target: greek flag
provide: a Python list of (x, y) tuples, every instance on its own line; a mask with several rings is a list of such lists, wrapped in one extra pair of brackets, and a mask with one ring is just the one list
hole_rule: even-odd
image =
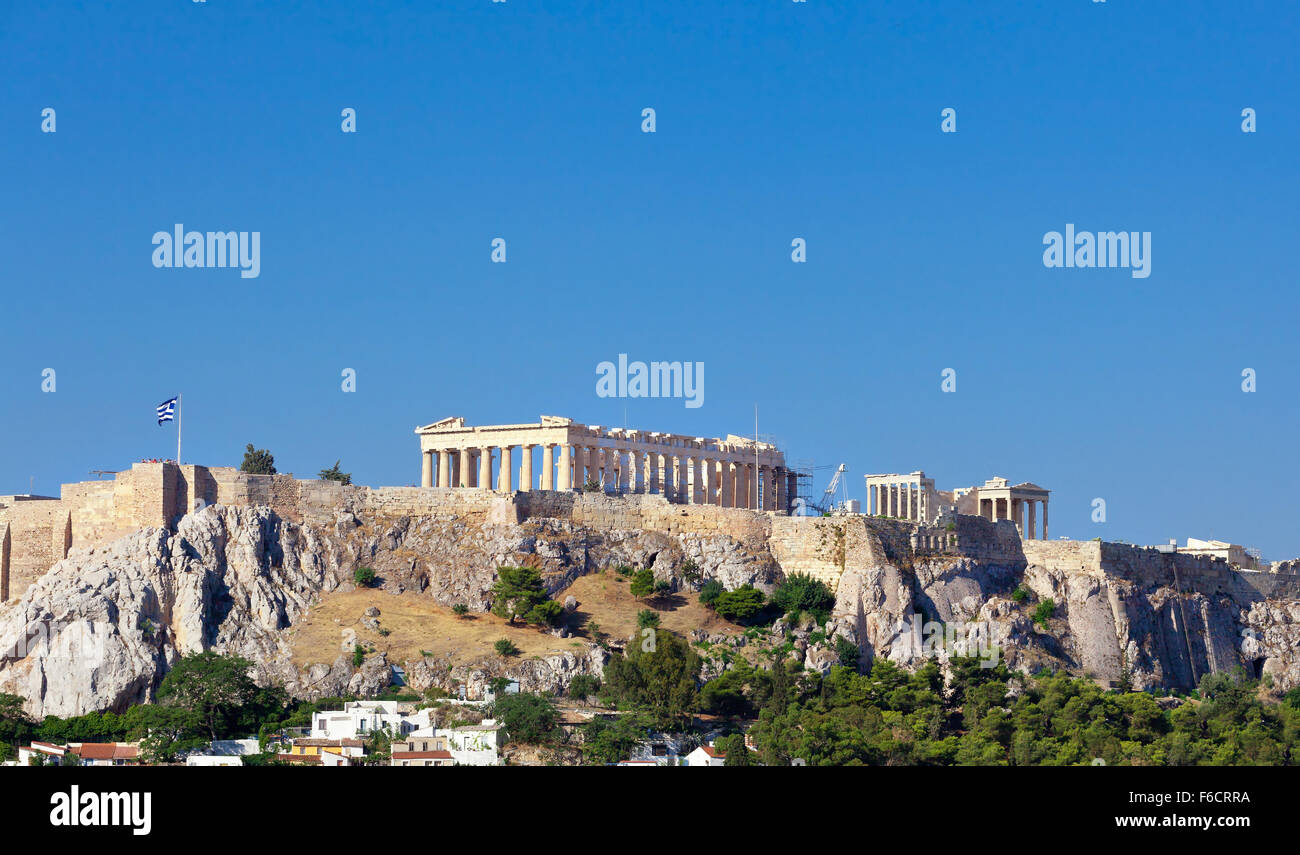
[(158, 425), (160, 426), (167, 421), (171, 421), (175, 419), (175, 411), (178, 399), (176, 396), (157, 406), (157, 411)]

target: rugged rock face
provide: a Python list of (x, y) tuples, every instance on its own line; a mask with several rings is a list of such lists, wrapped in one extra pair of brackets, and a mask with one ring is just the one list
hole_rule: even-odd
[[(295, 623), (320, 593), (350, 588), (356, 566), (372, 566), (386, 591), (421, 591), (445, 606), (463, 602), (484, 611), (497, 566), (515, 564), (538, 567), (553, 593), (585, 573), (622, 564), (653, 567), (667, 578), (686, 556), (696, 561), (703, 579), (720, 577), (731, 587), (748, 582), (770, 587), (779, 573), (771, 559), (755, 561), (731, 538), (645, 531), (596, 531), (562, 520), (472, 524), (451, 515), (365, 520), (341, 511), (331, 527), (300, 525), (282, 520), (267, 508), (209, 507), (181, 519), (175, 532), (148, 528), (98, 549), (75, 551), (58, 563), (17, 601), (0, 607), (0, 690), (23, 695), (33, 715), (75, 715), (94, 709), (119, 708), (150, 699), (171, 665), (183, 654), (209, 649), (245, 656), (256, 664), (258, 682), (283, 684), (292, 695), (307, 698), (376, 692), (390, 684), (392, 664), (381, 654), (372, 654), (357, 669), (342, 651), (332, 663), (294, 668), (283, 631)], [(432, 662), (403, 663), (412, 687), (468, 685), (473, 693), (499, 675), (518, 679), (523, 690), (563, 689), (577, 673), (601, 674), (607, 653), (595, 648), (534, 661), (488, 662), (432, 670)]]
[[(265, 508), (212, 506), (182, 518), (175, 531), (147, 528), (99, 549), (73, 551), (14, 602), (0, 607), (0, 690), (25, 696), (34, 716), (76, 714), (149, 700), (179, 655), (209, 649), (245, 656), (256, 664), (256, 678), (303, 698), (374, 693), (390, 684), (393, 665), (401, 665), (412, 688), (464, 686), (477, 694), (495, 677), (517, 678), (523, 691), (564, 689), (577, 674), (601, 674), (609, 654), (593, 645), (538, 660), (392, 662), (378, 652), (354, 667), (350, 653), (301, 669), (293, 666), (284, 631), (299, 621), (321, 593), (349, 589), (356, 566), (372, 567), (386, 591), (415, 591), (448, 606), (462, 602), (484, 611), (498, 566), (513, 564), (537, 567), (553, 593), (587, 572), (624, 565), (649, 568), (679, 588), (718, 578), (729, 590), (746, 583), (770, 590), (792, 556), (821, 572), (838, 572), (837, 602), (826, 641), (814, 625), (788, 627), (804, 667), (825, 673), (837, 660), (835, 634), (857, 643), (863, 664), (880, 655), (912, 668), (932, 654), (945, 661), (960, 646), (926, 644), (935, 629), (997, 654), (1009, 667), (1031, 671), (1045, 665), (1116, 682), (1127, 676), (1135, 687), (1191, 687), (1203, 674), (1243, 665), (1286, 689), (1300, 683), (1300, 595), (1268, 597), (1244, 585), (1202, 584), (1197, 588), (1130, 569), (1104, 570), (1026, 559), (1015, 534), (974, 518), (957, 528), (967, 554), (920, 554), (901, 528), (855, 520), (782, 524), (779, 548), (763, 540), (764, 515), (742, 518), (743, 537), (716, 530), (605, 527), (549, 517), (502, 518), (436, 513), (420, 516), (358, 516), (354, 509), (339, 510), (331, 522), (293, 523)], [(1050, 598), (1055, 606), (1043, 627), (1030, 616)], [(685, 579), (682, 568), (689, 559), (697, 570)], [(725, 665), (708, 660), (709, 675)]]
[[(840, 583), (831, 630), (858, 643), (865, 659), (881, 655), (901, 665), (916, 667), (931, 655), (945, 662), (955, 653), (1001, 661), (1011, 668), (1031, 673), (1046, 665), (1115, 684), (1127, 679), (1134, 688), (1193, 688), (1203, 675), (1243, 666), (1251, 676), (1271, 675), (1280, 690), (1300, 685), (1300, 601), (1266, 599), (1246, 592), (1212, 595), (1153, 582), (1144, 584), (1102, 573), (1061, 571), (1032, 564), (1022, 568), (962, 558), (925, 561), (902, 567), (888, 561), (846, 572)], [(1055, 608), (1043, 625), (1031, 619), (1036, 607), (1050, 600)], [(1011, 596), (1018, 586), (1028, 594), (1020, 603)], [(947, 645), (942, 644), (945, 630), (954, 632)]]

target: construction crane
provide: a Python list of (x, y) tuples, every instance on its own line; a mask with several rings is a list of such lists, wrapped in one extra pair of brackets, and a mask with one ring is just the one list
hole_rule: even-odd
[[(844, 474), (847, 470), (846, 464), (841, 463), (836, 468), (829, 484), (823, 492), (819, 502), (808, 501), (804, 502), (807, 508), (814, 511), (818, 514), (828, 514), (843, 506), (847, 498), (847, 487), (844, 478)], [(837, 491), (842, 495), (843, 501), (836, 503), (836, 497)]]

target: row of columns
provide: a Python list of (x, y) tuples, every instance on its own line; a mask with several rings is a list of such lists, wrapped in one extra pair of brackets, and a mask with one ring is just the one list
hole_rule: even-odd
[(1049, 539), (1048, 528), (1048, 501), (1044, 499), (1032, 499), (1016, 497), (1008, 498), (980, 498), (979, 515), (995, 522), (999, 520), (1013, 520), (1021, 530), (1025, 539), (1037, 539), (1037, 504), (1042, 504), (1042, 539)]
[(869, 483), (867, 487), (868, 501), (867, 514), (924, 522), (928, 519), (929, 503), (927, 492), (917, 480), (891, 483)]
[[(769, 510), (786, 510), (797, 491), (795, 474), (784, 467), (726, 460), (704, 455), (670, 454), (596, 446), (561, 444), (524, 445), (520, 447), (519, 489), (534, 489), (533, 449), (541, 447), (540, 490), (578, 490), (593, 482), (603, 489), (640, 493), (664, 493), (689, 503)], [(495, 490), (509, 493), (513, 488), (512, 446), (494, 446), (478, 448), (455, 448), (423, 451), (421, 486), (491, 488), (493, 453), (499, 458)]]

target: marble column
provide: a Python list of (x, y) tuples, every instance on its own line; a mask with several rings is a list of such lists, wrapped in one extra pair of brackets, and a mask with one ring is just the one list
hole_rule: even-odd
[(723, 507), (734, 507), (734, 480), (733, 465), (728, 461), (724, 460), (718, 462), (720, 481), (720, 495), (719, 504)]
[(421, 478), (421, 487), (429, 487), (433, 486), (433, 451), (422, 451)]
[(542, 453), (541, 490), (554, 490), (554, 485), (553, 475), (554, 473), (554, 457), (553, 450), (554, 446), (550, 444), (542, 444)]
[(511, 492), (512, 479), (512, 450), (511, 446), (501, 446), (499, 450), (498, 490), (502, 492)]
[(533, 476), (533, 445), (523, 444), (521, 447), (521, 463), (519, 481), (519, 489), (522, 491), (531, 491), (534, 485)]
[(492, 450), (490, 446), (479, 449), (478, 483), (477, 486), (481, 489), (492, 489)]
[(465, 448), (461, 448), (456, 451), (457, 482), (461, 488), (466, 488), (470, 486), (471, 468), (469, 458), (469, 450)]
[(439, 456), (437, 480), (438, 486), (445, 488), (451, 485), (450, 479), (451, 455), (449, 449), (443, 449), (438, 452)]
[(785, 471), (783, 467), (777, 467), (774, 472), (775, 480), (775, 490), (776, 510), (782, 512), (788, 511), (789, 507), (786, 486), (786, 482)]
[(1043, 540), (1049, 540), (1048, 527), (1048, 500), (1044, 499), (1043, 502)]
[(570, 490), (573, 486), (571, 450), (571, 446), (566, 442), (560, 446), (559, 465), (559, 489), (564, 490)]
[(704, 485), (703, 502), (705, 504), (712, 505), (716, 504), (715, 474), (716, 462), (713, 458), (707, 458), (702, 461), (703, 471), (703, 481)]
[(1037, 524), (1036, 513), (1037, 501), (1028, 501), (1028, 524), (1025, 533), (1027, 539), (1036, 539), (1037, 535)]

